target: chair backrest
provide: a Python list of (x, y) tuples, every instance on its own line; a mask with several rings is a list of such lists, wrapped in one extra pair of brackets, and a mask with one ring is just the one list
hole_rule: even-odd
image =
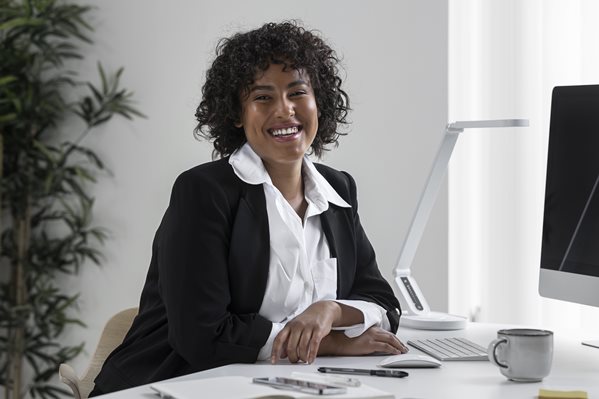
[(136, 315), (138, 314), (138, 307), (122, 310), (109, 319), (104, 328), (100, 337), (98, 344), (87, 369), (80, 379), (79, 384), (79, 390), (82, 398), (87, 398), (94, 386), (94, 381), (101, 369), (104, 362), (108, 356), (117, 346), (121, 344), (130, 328)]

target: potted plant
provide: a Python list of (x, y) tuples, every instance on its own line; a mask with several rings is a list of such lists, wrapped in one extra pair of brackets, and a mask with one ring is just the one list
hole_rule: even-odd
[[(119, 87), (120, 71), (108, 76), (98, 64), (100, 85), (76, 82), (77, 74), (68, 68), (69, 61), (82, 57), (76, 44), (91, 43), (88, 35), (92, 30), (85, 20), (90, 7), (57, 0), (0, 0), (0, 385), (4, 386), (6, 399), (19, 399), (27, 394), (36, 397), (57, 397), (67, 391), (54, 384), (59, 364), (74, 358), (81, 350), (83, 345), (61, 346), (59, 338), (67, 325), (82, 324), (72, 313), (78, 297), (60, 291), (58, 282), (61, 277), (77, 273), (82, 264), (88, 260), (99, 265), (101, 258), (99, 247), (105, 237), (104, 230), (92, 224), (93, 199), (88, 190), (105, 165), (93, 150), (84, 145), (84, 139), (94, 128), (107, 122), (116, 114), (129, 118), (142, 115), (131, 105), (131, 93)], [(82, 120), (82, 132), (74, 132), (75, 119)], [(74, 93), (82, 93), (79, 101), (70, 101)]]

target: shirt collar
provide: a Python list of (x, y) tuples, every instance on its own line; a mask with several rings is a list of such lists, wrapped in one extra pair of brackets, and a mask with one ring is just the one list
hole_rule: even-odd
[[(305, 195), (308, 201), (311, 202), (322, 212), (327, 210), (330, 203), (342, 207), (350, 208), (350, 206), (335, 190), (324, 177), (320, 174), (311, 160), (306, 156), (304, 156), (302, 170), (304, 175)], [(249, 184), (256, 185), (265, 183), (273, 187), (272, 181), (266, 170), (260, 157), (256, 154), (247, 142), (242, 147), (237, 150), (230, 156), (229, 161), (236, 175), (243, 181)]]
[(229, 162), (237, 176), (243, 181), (248, 184), (257, 185), (265, 183), (272, 185), (272, 182), (263, 164), (261, 159), (253, 150), (250, 145), (246, 142), (243, 146), (235, 151), (229, 158)]
[(320, 174), (311, 160), (306, 156), (304, 157), (303, 168), (304, 180), (306, 196), (308, 200), (312, 201), (319, 210), (324, 211), (328, 209), (328, 203), (331, 203), (340, 207), (350, 208), (350, 206), (335, 190), (325, 178)]

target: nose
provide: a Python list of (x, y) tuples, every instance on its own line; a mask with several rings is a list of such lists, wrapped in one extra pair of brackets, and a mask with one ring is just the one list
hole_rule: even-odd
[(276, 111), (276, 115), (278, 118), (285, 119), (295, 116), (295, 107), (294, 103), (287, 98), (283, 96), (277, 103)]

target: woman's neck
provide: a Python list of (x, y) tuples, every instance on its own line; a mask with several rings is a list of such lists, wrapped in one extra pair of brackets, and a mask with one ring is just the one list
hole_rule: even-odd
[(296, 164), (273, 167), (265, 166), (273, 184), (277, 188), (299, 216), (303, 220), (307, 206), (307, 202), (304, 195), (304, 185), (302, 175), (302, 163)]

